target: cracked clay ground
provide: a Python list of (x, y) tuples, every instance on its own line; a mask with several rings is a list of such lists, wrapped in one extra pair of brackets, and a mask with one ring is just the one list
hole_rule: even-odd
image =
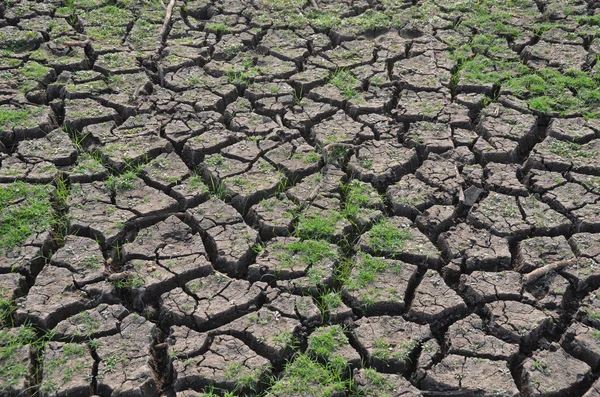
[(0, 0), (0, 397), (197, 397), (201, 396), (374, 397), (600, 397), (600, 0)]

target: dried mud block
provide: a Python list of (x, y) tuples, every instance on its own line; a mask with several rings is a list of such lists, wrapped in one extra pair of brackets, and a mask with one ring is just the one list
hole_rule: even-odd
[(521, 55), (526, 60), (527, 64), (536, 69), (548, 67), (555, 67), (564, 71), (571, 68), (580, 69), (587, 65), (588, 52), (581, 46), (562, 43), (554, 43), (543, 40), (541, 40), (535, 44), (525, 47)]
[(279, 290), (271, 289), (268, 293), (268, 302), (266, 305), (270, 310), (279, 312), (284, 316), (291, 318), (298, 318), (304, 326), (314, 327), (322, 324), (322, 315), (321, 311), (313, 301), (312, 297), (308, 296), (293, 295)]
[[(311, 205), (318, 199), (322, 200), (333, 199), (337, 200), (338, 208), (341, 200), (341, 185), (345, 175), (340, 169), (335, 167), (325, 166), (322, 171), (308, 176), (299, 183), (289, 188), (285, 193), (288, 198), (292, 201), (299, 204), (300, 206), (307, 207)], [(329, 200), (330, 208), (333, 200)], [(325, 206), (321, 203), (320, 207)]]
[(423, 397), (422, 392), (413, 386), (406, 380), (402, 376), (393, 374), (380, 373), (373, 369), (368, 368), (366, 369), (355, 369), (353, 377), (354, 381), (358, 390), (365, 395), (372, 396), (380, 396), (391, 395), (401, 397)]
[(352, 144), (357, 138), (368, 139), (374, 139), (374, 134), (370, 127), (361, 123), (356, 122), (342, 111), (338, 111), (335, 115), (315, 125), (311, 130), (311, 137), (319, 147), (326, 147), (327, 145), (344, 144)]
[(177, 342), (172, 348), (177, 357), (174, 361), (173, 365), (177, 375), (174, 385), (176, 392), (191, 389), (201, 392), (203, 388), (212, 386), (228, 390), (235, 389), (242, 392), (256, 389), (260, 382), (265, 380), (271, 373), (271, 364), (267, 359), (257, 354), (241, 341), (233, 336), (225, 335), (215, 336), (211, 342), (203, 342), (209, 346), (201, 348), (201, 354), (196, 350), (200, 344), (194, 346), (196, 340), (202, 341), (203, 335), (190, 330), (182, 330), (176, 333)]
[(0, 183), (10, 183), (16, 181), (22, 181), (37, 184), (47, 184), (52, 182), (58, 171), (58, 169), (53, 163), (34, 158), (29, 158), (24, 161), (16, 154), (15, 154), (3, 160), (0, 172)]
[(22, 51), (32, 50), (39, 46), (39, 44), (43, 42), (43, 37), (40, 32), (38, 32), (31, 30), (28, 31), (19, 29), (14, 26), (5, 26), (0, 29), (1, 34), (0, 49), (12, 49)]
[(173, 188), (190, 175), (190, 171), (185, 164), (175, 152), (163, 153), (149, 163), (141, 169), (140, 176), (149, 186), (167, 193)]
[(266, 159), (273, 163), (286, 174), (287, 177), (292, 180), (305, 177), (316, 172), (321, 160), (321, 155), (316, 149), (311, 146), (302, 138), (298, 138), (288, 142), (286, 142), (267, 152), (264, 156)]
[(521, 184), (518, 178), (521, 169), (519, 165), (513, 164), (489, 163), (484, 167), (484, 184), (487, 189), (503, 194), (514, 196), (528, 196), (529, 192), (525, 186)]
[(258, 229), (262, 238), (267, 239), (279, 236), (288, 236), (291, 232), (294, 215), (297, 208), (296, 204), (284, 197), (276, 196), (263, 200), (251, 207), (247, 214), (246, 219)]
[(243, 341), (253, 350), (268, 359), (273, 363), (279, 364), (283, 364), (286, 358), (289, 358), (293, 348), (299, 343), (299, 335), (302, 327), (298, 318), (285, 316), (279, 311), (263, 307), (258, 312), (253, 312), (231, 322), (215, 331), (217, 334), (225, 333), (234, 336)]
[(560, 140), (550, 136), (542, 142), (536, 145), (532, 151), (525, 165), (526, 169), (532, 169), (546, 170), (556, 172), (561, 172), (570, 171), (578, 173), (600, 176), (600, 139), (596, 139), (583, 144)]
[(21, 141), (18, 146), (17, 151), (25, 160), (32, 160), (41, 159), (45, 161), (50, 162), (57, 166), (64, 166), (73, 164), (77, 156), (77, 152), (67, 133), (58, 129), (51, 132), (41, 139), (29, 140)]
[(517, 252), (515, 260), (515, 269), (523, 273), (527, 273), (550, 264), (561, 261), (576, 259), (566, 239), (562, 236), (557, 237), (534, 237), (520, 241), (517, 246)]
[(595, 138), (600, 138), (600, 129), (597, 123), (592, 120), (587, 120), (578, 116), (578, 118), (552, 118), (548, 126), (547, 134), (551, 137), (564, 141), (568, 141), (581, 144), (588, 142)]
[(54, 253), (50, 261), (51, 265), (71, 270), (73, 277), (74, 286), (82, 286), (104, 280), (106, 274), (104, 257), (100, 247), (96, 241), (88, 238), (73, 236), (67, 236), (64, 242), (64, 246)]
[(166, 220), (150, 228), (142, 229), (133, 242), (123, 245), (124, 270), (128, 276), (121, 282), (117, 281), (117, 287), (128, 288), (132, 289), (133, 296), (137, 299), (139, 304), (155, 299), (162, 294), (196, 278), (208, 276), (214, 271), (205, 251), (201, 237), (197, 234), (192, 234), (192, 229), (173, 215)]
[(245, 224), (241, 215), (229, 205), (216, 198), (212, 199), (189, 211), (195, 224), (206, 234), (205, 242), (208, 254), (218, 270), (237, 275), (244, 273), (253, 257), (252, 248), (257, 241), (258, 233)]
[(415, 172), (416, 177), (431, 186), (446, 192), (454, 198), (458, 197), (462, 191), (461, 186), (463, 182), (462, 178), (455, 163), (440, 156), (432, 152)]
[(222, 111), (225, 105), (235, 99), (236, 93), (236, 89), (234, 85), (229, 83), (227, 79), (223, 77), (217, 78), (208, 74), (201, 68), (197, 66), (189, 66), (165, 75), (165, 86), (173, 91), (187, 93), (191, 103), (197, 110), (205, 110)]
[(272, 283), (286, 290), (297, 292), (316, 292), (316, 289), (330, 287), (333, 281), (333, 272), (341, 254), (337, 246), (325, 241), (311, 240), (302, 240), (292, 237), (286, 238), (276, 238), (266, 244), (263, 250), (258, 256), (255, 263), (248, 267), (248, 280), (252, 282), (257, 281)]
[(585, 206), (572, 212), (575, 219), (576, 228), (578, 232), (585, 232), (600, 233), (600, 202), (596, 202), (596, 203)]
[(575, 229), (580, 232), (596, 232), (600, 231), (600, 206), (598, 202), (598, 194), (592, 190), (600, 177), (587, 176), (576, 174), (572, 174), (569, 176), (579, 183), (566, 182), (549, 189), (543, 193), (542, 199), (561, 212), (567, 214), (572, 217), (575, 224)]
[(482, 112), (479, 123), (476, 128), (481, 137), (476, 143), (473, 150), (487, 162), (509, 163), (517, 159), (524, 153), (531, 149), (536, 142), (537, 126), (537, 120), (532, 114), (524, 114), (512, 109), (505, 107), (499, 103), (494, 103), (484, 109)]
[(26, 139), (35, 139), (44, 137), (52, 128), (54, 124), (51, 118), (51, 114), (48, 107), (40, 106), (28, 106), (18, 107), (2, 103), (0, 110), (8, 118), (0, 122), (0, 141), (5, 145), (10, 145)]
[(285, 184), (285, 176), (269, 163), (261, 158), (243, 173), (228, 177), (221, 180), (224, 186), (231, 198), (231, 203), (239, 212), (245, 212), (248, 208), (257, 203), (261, 200), (275, 193), (279, 188)]
[(423, 121), (411, 123), (407, 131), (403, 136), (403, 140), (408, 147), (414, 147), (421, 156), (425, 157), (431, 153), (442, 153), (455, 148), (451, 139), (452, 132), (450, 126), (446, 124)]
[(339, 292), (326, 292), (319, 297), (319, 306), (323, 313), (323, 320), (325, 323), (332, 324), (344, 323), (355, 317), (352, 309), (345, 304), (342, 298), (342, 294)]
[(400, 261), (371, 256), (365, 253), (359, 253), (355, 258), (355, 262), (349, 277), (342, 290), (343, 295), (352, 308), (359, 309), (367, 315), (391, 315), (403, 313), (406, 305), (405, 299), (408, 291), (414, 288), (416, 281), (417, 267)]
[(52, 328), (61, 321), (85, 309), (89, 309), (103, 302), (112, 302), (116, 300), (112, 286), (104, 281), (98, 282), (77, 287), (73, 278), (73, 273), (67, 268), (58, 267), (53, 265), (46, 265), (38, 275), (28, 294), (19, 304), (17, 315), (22, 320), (28, 319), (41, 326)]
[(126, 52), (116, 52), (112, 53), (100, 54), (94, 63), (94, 70), (106, 75), (115, 74), (126, 74), (137, 73), (141, 71), (141, 69), (134, 54)]
[(200, 261), (207, 256), (201, 237), (197, 234), (194, 234), (192, 228), (182, 221), (176, 216), (172, 215), (163, 221), (149, 227), (140, 230), (135, 238), (131, 243), (127, 243), (123, 245), (122, 255), (125, 261), (136, 259), (155, 260), (166, 260), (181, 257), (190, 257), (190, 262)]
[(367, 114), (362, 114), (357, 117), (358, 121), (369, 126), (375, 134), (375, 140), (385, 140), (397, 138), (397, 131), (401, 129), (401, 125), (389, 116), (384, 114), (374, 113)]
[(118, 113), (112, 108), (102, 106), (98, 101), (91, 99), (67, 99), (64, 104), (65, 108), (65, 124), (69, 130), (82, 131), (85, 127), (96, 124), (112, 122), (120, 120)]
[(361, 353), (367, 360), (368, 365), (382, 371), (401, 373), (406, 372), (410, 366), (411, 361), (416, 359), (415, 355), (420, 345), (432, 337), (429, 327), (409, 322), (400, 317), (380, 316), (382, 317), (365, 317), (355, 322), (356, 327), (353, 332), (353, 337), (356, 341), (355, 345)]
[(294, 62), (281, 60), (274, 56), (251, 52), (239, 53), (229, 61), (219, 61), (213, 60), (203, 67), (209, 74), (219, 76), (244, 73), (254, 82), (263, 82), (283, 79), (287, 79), (299, 71)]
[(427, 51), (419, 55), (406, 59), (401, 60), (395, 63), (392, 73), (392, 76), (399, 81), (401, 87), (415, 91), (436, 91), (448, 86), (450, 83), (451, 73), (450, 69), (451, 65), (442, 53), (433, 51)]
[(205, 157), (202, 167), (204, 179), (209, 181), (211, 185), (218, 187), (220, 182), (226, 178), (235, 177), (241, 175), (253, 166), (250, 162), (257, 159), (260, 152), (257, 147), (247, 146), (246, 145), (246, 141), (241, 141), (231, 146), (237, 147), (246, 146), (245, 154), (247, 158), (233, 157), (225, 157), (219, 153)]
[(423, 121), (434, 122), (441, 116), (446, 106), (450, 104), (451, 99), (449, 93), (442, 91), (438, 92), (432, 91), (417, 92), (409, 90), (403, 90), (400, 93), (396, 109), (391, 112), (400, 122), (416, 122)]
[[(87, 70), (82, 70), (78, 71), (62, 71), (54, 83), (48, 85), (47, 95), (49, 99), (55, 98), (68, 99), (63, 102), (68, 114), (65, 112), (67, 124), (68, 128), (74, 128), (80, 131), (82, 127), (97, 122), (101, 122), (120, 119), (115, 110), (101, 105), (98, 100), (99, 96), (110, 93), (111, 88), (101, 73)], [(112, 113), (116, 116), (114, 118), (106, 117)], [(89, 108), (85, 106), (89, 104)]]
[(509, 238), (523, 237), (530, 234), (547, 235), (558, 235), (567, 232), (573, 224), (561, 214), (553, 210), (546, 204), (537, 200), (532, 196), (526, 198), (509, 196), (491, 192), (489, 196), (474, 206), (466, 219), (477, 228), (488, 229), (492, 233), (499, 236)]
[[(256, 137), (261, 136), (266, 136), (271, 133), (274, 132), (280, 128), (279, 124), (272, 120), (270, 117), (252, 112), (238, 112), (233, 110), (233, 115), (231, 120), (229, 123), (229, 128), (235, 132), (243, 132), (248, 136), (252, 136)], [(227, 107), (225, 111), (227, 116), (230, 107)], [(230, 106), (234, 106), (239, 102), (236, 102)], [(250, 106), (249, 102), (246, 106)], [(238, 101), (244, 101), (239, 99), (238, 99)]]
[(438, 239), (438, 244), (447, 258), (452, 259), (460, 258), (463, 259), (465, 270), (470, 271), (478, 270), (493, 271), (497, 271), (508, 269), (511, 264), (511, 256), (508, 243), (506, 239), (495, 236), (484, 230), (475, 228), (465, 223), (461, 223), (447, 232), (441, 234)]
[(431, 186), (411, 174), (404, 176), (396, 183), (387, 187), (386, 196), (391, 204), (393, 211), (395, 215), (413, 218), (434, 205), (452, 205), (454, 201), (452, 195), (442, 189)]
[(101, 181), (106, 179), (108, 175), (108, 170), (103, 164), (100, 158), (94, 154), (84, 153), (79, 155), (75, 163), (68, 172), (68, 178), (71, 184), (80, 183), (90, 183), (96, 181)]
[(419, 229), (425, 231), (430, 236), (436, 236), (440, 233), (449, 229), (454, 223), (455, 208), (452, 206), (435, 205), (424, 211), (422, 215), (417, 216), (415, 222)]
[(569, 395), (589, 381), (591, 370), (589, 366), (585, 363), (576, 359), (565, 352), (560, 346), (553, 344), (549, 350), (536, 350), (531, 357), (526, 359), (522, 366), (522, 374), (527, 392), (532, 396), (540, 397), (545, 396), (558, 396)]
[(581, 304), (577, 313), (575, 317), (577, 321), (581, 322), (586, 325), (596, 328), (600, 328), (600, 291), (593, 291), (583, 298)]
[(456, 355), (447, 355), (442, 361), (431, 368), (419, 381), (419, 387), (430, 393), (449, 393), (445, 395), (475, 395), (480, 394), (507, 397), (516, 397), (521, 395), (512, 378), (510, 370), (506, 362), (502, 361), (496, 361), (480, 358), (465, 357)]
[(465, 274), (461, 275), (459, 289), (469, 303), (475, 305), (482, 303), (503, 300), (511, 300), (518, 301), (529, 300), (533, 301), (534, 298), (524, 290), (523, 279), (523, 275), (515, 271), (505, 270), (507, 271), (494, 272), (475, 271), (468, 275)]
[(91, 125), (83, 129), (83, 134), (89, 137), (92, 141), (90, 148), (98, 150), (109, 165), (118, 171), (122, 170), (130, 164), (135, 164), (147, 161), (172, 150), (171, 143), (160, 136), (160, 124), (148, 115), (140, 115), (130, 118), (124, 123), (117, 127), (111, 122)]
[(417, 152), (413, 149), (408, 149), (399, 144), (385, 140), (386, 141), (368, 141), (362, 144), (355, 152), (350, 159), (348, 166), (350, 171), (356, 178), (366, 182), (372, 183), (377, 187), (383, 188), (394, 182), (398, 181), (403, 175), (408, 173), (415, 169), (418, 163)]
[(563, 269), (563, 274), (570, 279), (574, 281), (579, 289), (589, 288), (590, 287), (594, 289), (600, 286), (600, 280), (597, 269), (600, 263), (600, 234), (584, 233), (576, 233), (568, 241), (577, 258), (576, 262), (571, 264)]
[(88, 346), (81, 343), (63, 343), (51, 342), (46, 347), (43, 360), (43, 367), (42, 380), (40, 386), (40, 391), (43, 395), (48, 396), (87, 395), (90, 389), (93, 375), (94, 360)]
[(329, 104), (314, 101), (307, 98), (303, 98), (300, 104), (296, 105), (288, 112), (284, 115), (283, 120), (284, 125), (289, 128), (296, 129), (303, 133), (308, 133), (312, 128), (323, 120), (334, 115), (339, 109)]
[(544, 170), (534, 169), (530, 169), (524, 178), (524, 181), (527, 185), (529, 189), (535, 193), (542, 195), (548, 191), (564, 185), (568, 183), (567, 179), (559, 172), (552, 172)]
[(600, 366), (600, 333), (597, 329), (576, 321), (571, 324), (561, 339), (561, 346), (572, 356), (587, 363), (593, 370)]
[[(345, 41), (333, 49), (324, 52), (321, 59), (327, 60), (329, 62), (323, 62), (328, 65), (331, 65), (336, 69), (352, 68), (369, 63), (373, 60), (375, 47), (375, 43), (369, 40), (356, 40)], [(319, 57), (314, 61), (319, 63)]]
[[(25, 294), (26, 288), (25, 277), (17, 273), (7, 273), (5, 274), (0, 274), (0, 311), (4, 316), (8, 315), (12, 312), (14, 300)], [(4, 325), (4, 318), (0, 321), (0, 325)]]
[(161, 295), (159, 303), (161, 308), (161, 322), (171, 325), (184, 325), (202, 331), (215, 328), (245, 314), (260, 303), (263, 299), (264, 293), (262, 289), (265, 285), (261, 283), (251, 284), (244, 280), (231, 279), (219, 273), (215, 273), (206, 277), (190, 281), (182, 288), (177, 288)]
[[(183, 150), (185, 143), (192, 137), (202, 134), (206, 131), (216, 127), (220, 131), (222, 128), (223, 116), (219, 113), (212, 111), (203, 111), (192, 114), (183, 110), (183, 109), (176, 113), (173, 117), (164, 127), (164, 137), (178, 150)], [(188, 158), (184, 157), (185, 161)]]
[(128, 210), (120, 208), (112, 204), (111, 199), (111, 193), (106, 183), (98, 182), (94, 182), (90, 184), (73, 184), (71, 187), (71, 193), (67, 201), (69, 217), (69, 230), (74, 233), (91, 237), (91, 238), (98, 239), (101, 244), (109, 243), (114, 240), (123, 235), (123, 226), (128, 222), (136, 218), (135, 214)]
[(150, 347), (153, 341), (152, 334), (155, 330), (155, 325), (136, 314), (131, 314), (122, 321), (118, 334), (97, 339), (98, 343), (96, 350), (99, 359), (97, 381), (97, 390), (99, 395), (122, 395), (142, 397), (155, 397), (159, 395), (159, 391), (154, 379), (152, 370), (149, 363), (151, 359), (150, 352)]
[(448, 287), (437, 271), (433, 270), (428, 270), (425, 274), (414, 292), (414, 296), (408, 314), (412, 318), (421, 323), (446, 322), (461, 315), (467, 308), (465, 303), (456, 292)]
[(510, 361), (519, 351), (519, 345), (509, 343), (486, 333), (485, 326), (481, 318), (474, 314), (473, 314), (451, 325), (445, 335), (446, 344), (449, 346), (447, 353), (470, 357), (484, 358), (491, 360), (497, 360)]
[(192, 175), (172, 188), (170, 192), (171, 197), (175, 198), (179, 203), (180, 210), (186, 210), (197, 206), (209, 198), (210, 189), (202, 180), (200, 176), (196, 175)]
[(123, 319), (131, 313), (122, 304), (101, 304), (91, 309), (82, 311), (58, 323), (53, 330), (60, 340), (66, 340), (74, 342), (81, 342), (118, 333)]
[(502, 339), (517, 344), (534, 345), (540, 337), (551, 330), (553, 326), (553, 320), (550, 316), (528, 304), (512, 301), (496, 301), (486, 304), (485, 307), (491, 318), (490, 325), (490, 331)]
[(122, 184), (117, 181), (116, 188), (115, 203), (117, 207), (128, 210), (140, 217), (146, 217), (167, 214), (178, 210), (178, 202), (173, 198), (158, 190), (146, 185), (142, 179), (136, 177), (131, 180)]
[(393, 106), (395, 97), (397, 90), (391, 83), (385, 71), (385, 67), (380, 63), (378, 70), (373, 70), (376, 74), (369, 78), (370, 83), (367, 90), (351, 97), (346, 104), (346, 110), (353, 118), (365, 114), (376, 113), (383, 114), (388, 112)]

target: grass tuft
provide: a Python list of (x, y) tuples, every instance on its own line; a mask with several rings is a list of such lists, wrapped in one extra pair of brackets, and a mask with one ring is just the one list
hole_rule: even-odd
[(32, 185), (19, 181), (10, 184), (0, 185), (0, 253), (21, 244), (34, 233), (48, 230), (52, 224), (55, 216), (52, 206), (51, 199), (52, 185)]

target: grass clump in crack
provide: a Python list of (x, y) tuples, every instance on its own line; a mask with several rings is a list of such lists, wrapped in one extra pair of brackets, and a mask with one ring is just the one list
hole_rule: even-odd
[(329, 239), (335, 232), (337, 222), (343, 217), (340, 213), (331, 210), (329, 211), (325, 211), (315, 214), (304, 214), (300, 215), (298, 223), (296, 227), (296, 236), (302, 239)]
[(37, 355), (44, 350), (44, 348), (53, 335), (51, 332), (41, 336), (31, 324), (25, 324), (17, 328), (6, 328), (0, 329), (0, 394), (5, 395), (10, 395), (11, 390), (19, 385), (24, 379), (28, 379), (31, 374), (30, 360), (32, 348)]
[(372, 32), (381, 31), (387, 29), (391, 26), (391, 21), (389, 16), (385, 13), (381, 11), (377, 11), (372, 9), (370, 9), (357, 16), (348, 18), (343, 21), (349, 24), (349, 25), (356, 26), (361, 33), (368, 33)]
[(276, 244), (273, 248), (282, 250), (276, 254), (276, 257), (284, 267), (290, 267), (300, 262), (309, 266), (311, 266), (322, 262), (326, 260), (337, 260), (339, 256), (338, 252), (332, 245), (325, 241), (307, 240), (301, 241), (293, 241), (286, 244)]
[(361, 86), (360, 85), (360, 81), (349, 72), (343, 69), (339, 69), (332, 73), (329, 81), (332, 85), (338, 88), (344, 98), (349, 99), (356, 97), (358, 94), (357, 87)]
[(597, 153), (593, 150), (586, 150), (586, 147), (580, 144), (573, 142), (564, 141), (556, 140), (552, 140), (549, 145), (549, 151), (554, 154), (566, 160), (572, 161), (577, 160), (588, 158), (593, 158)]
[(51, 201), (51, 195), (52, 187), (49, 185), (32, 185), (19, 181), (10, 184), (0, 185), (0, 254), (22, 243), (33, 234), (39, 232), (49, 230), (55, 219), (55, 215)]
[[(375, 280), (376, 274), (386, 271), (388, 268), (389, 264), (385, 259), (378, 257), (374, 257), (369, 254), (360, 251), (357, 255), (356, 273), (354, 271), (354, 276), (346, 282), (346, 288), (349, 290), (361, 290), (365, 288)], [(399, 263), (398, 261), (398, 268), (393, 269), (399, 271)]]
[(400, 225), (388, 219), (382, 219), (375, 224), (369, 232), (366, 242), (369, 247), (376, 253), (391, 253), (403, 250), (407, 241), (412, 239), (412, 233), (410, 227), (404, 225)]
[(313, 332), (309, 338), (307, 352), (309, 355), (319, 359), (326, 360), (347, 361), (336, 351), (349, 343), (348, 339), (341, 325), (334, 325), (332, 326), (318, 328)]
[(600, 73), (592, 75), (580, 70), (569, 69), (562, 73), (557, 70), (545, 68), (538, 71), (508, 80), (505, 84), (516, 96), (525, 99), (530, 108), (542, 112), (554, 112), (564, 116), (574, 113), (582, 115), (587, 118), (595, 118), (600, 116)]
[(360, 215), (361, 212), (368, 208), (376, 208), (382, 200), (381, 196), (380, 196), (371, 184), (354, 179), (345, 184), (341, 184), (341, 188), (346, 198), (346, 201), (343, 212), (345, 217), (351, 219), (355, 218)]
[(296, 395), (322, 397), (326, 397), (335, 394), (343, 393), (349, 386), (349, 381), (344, 378), (347, 362), (342, 358), (333, 358), (324, 365), (303, 352), (296, 356), (294, 360), (287, 363), (283, 377), (275, 383), (270, 391), (273, 396)]

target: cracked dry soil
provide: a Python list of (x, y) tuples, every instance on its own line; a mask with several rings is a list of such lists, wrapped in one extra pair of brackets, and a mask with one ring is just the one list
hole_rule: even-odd
[(3, 0), (0, 9), (0, 395), (73, 397), (312, 396), (508, 396), (600, 396), (600, 4), (595, 0), (123, 0)]

